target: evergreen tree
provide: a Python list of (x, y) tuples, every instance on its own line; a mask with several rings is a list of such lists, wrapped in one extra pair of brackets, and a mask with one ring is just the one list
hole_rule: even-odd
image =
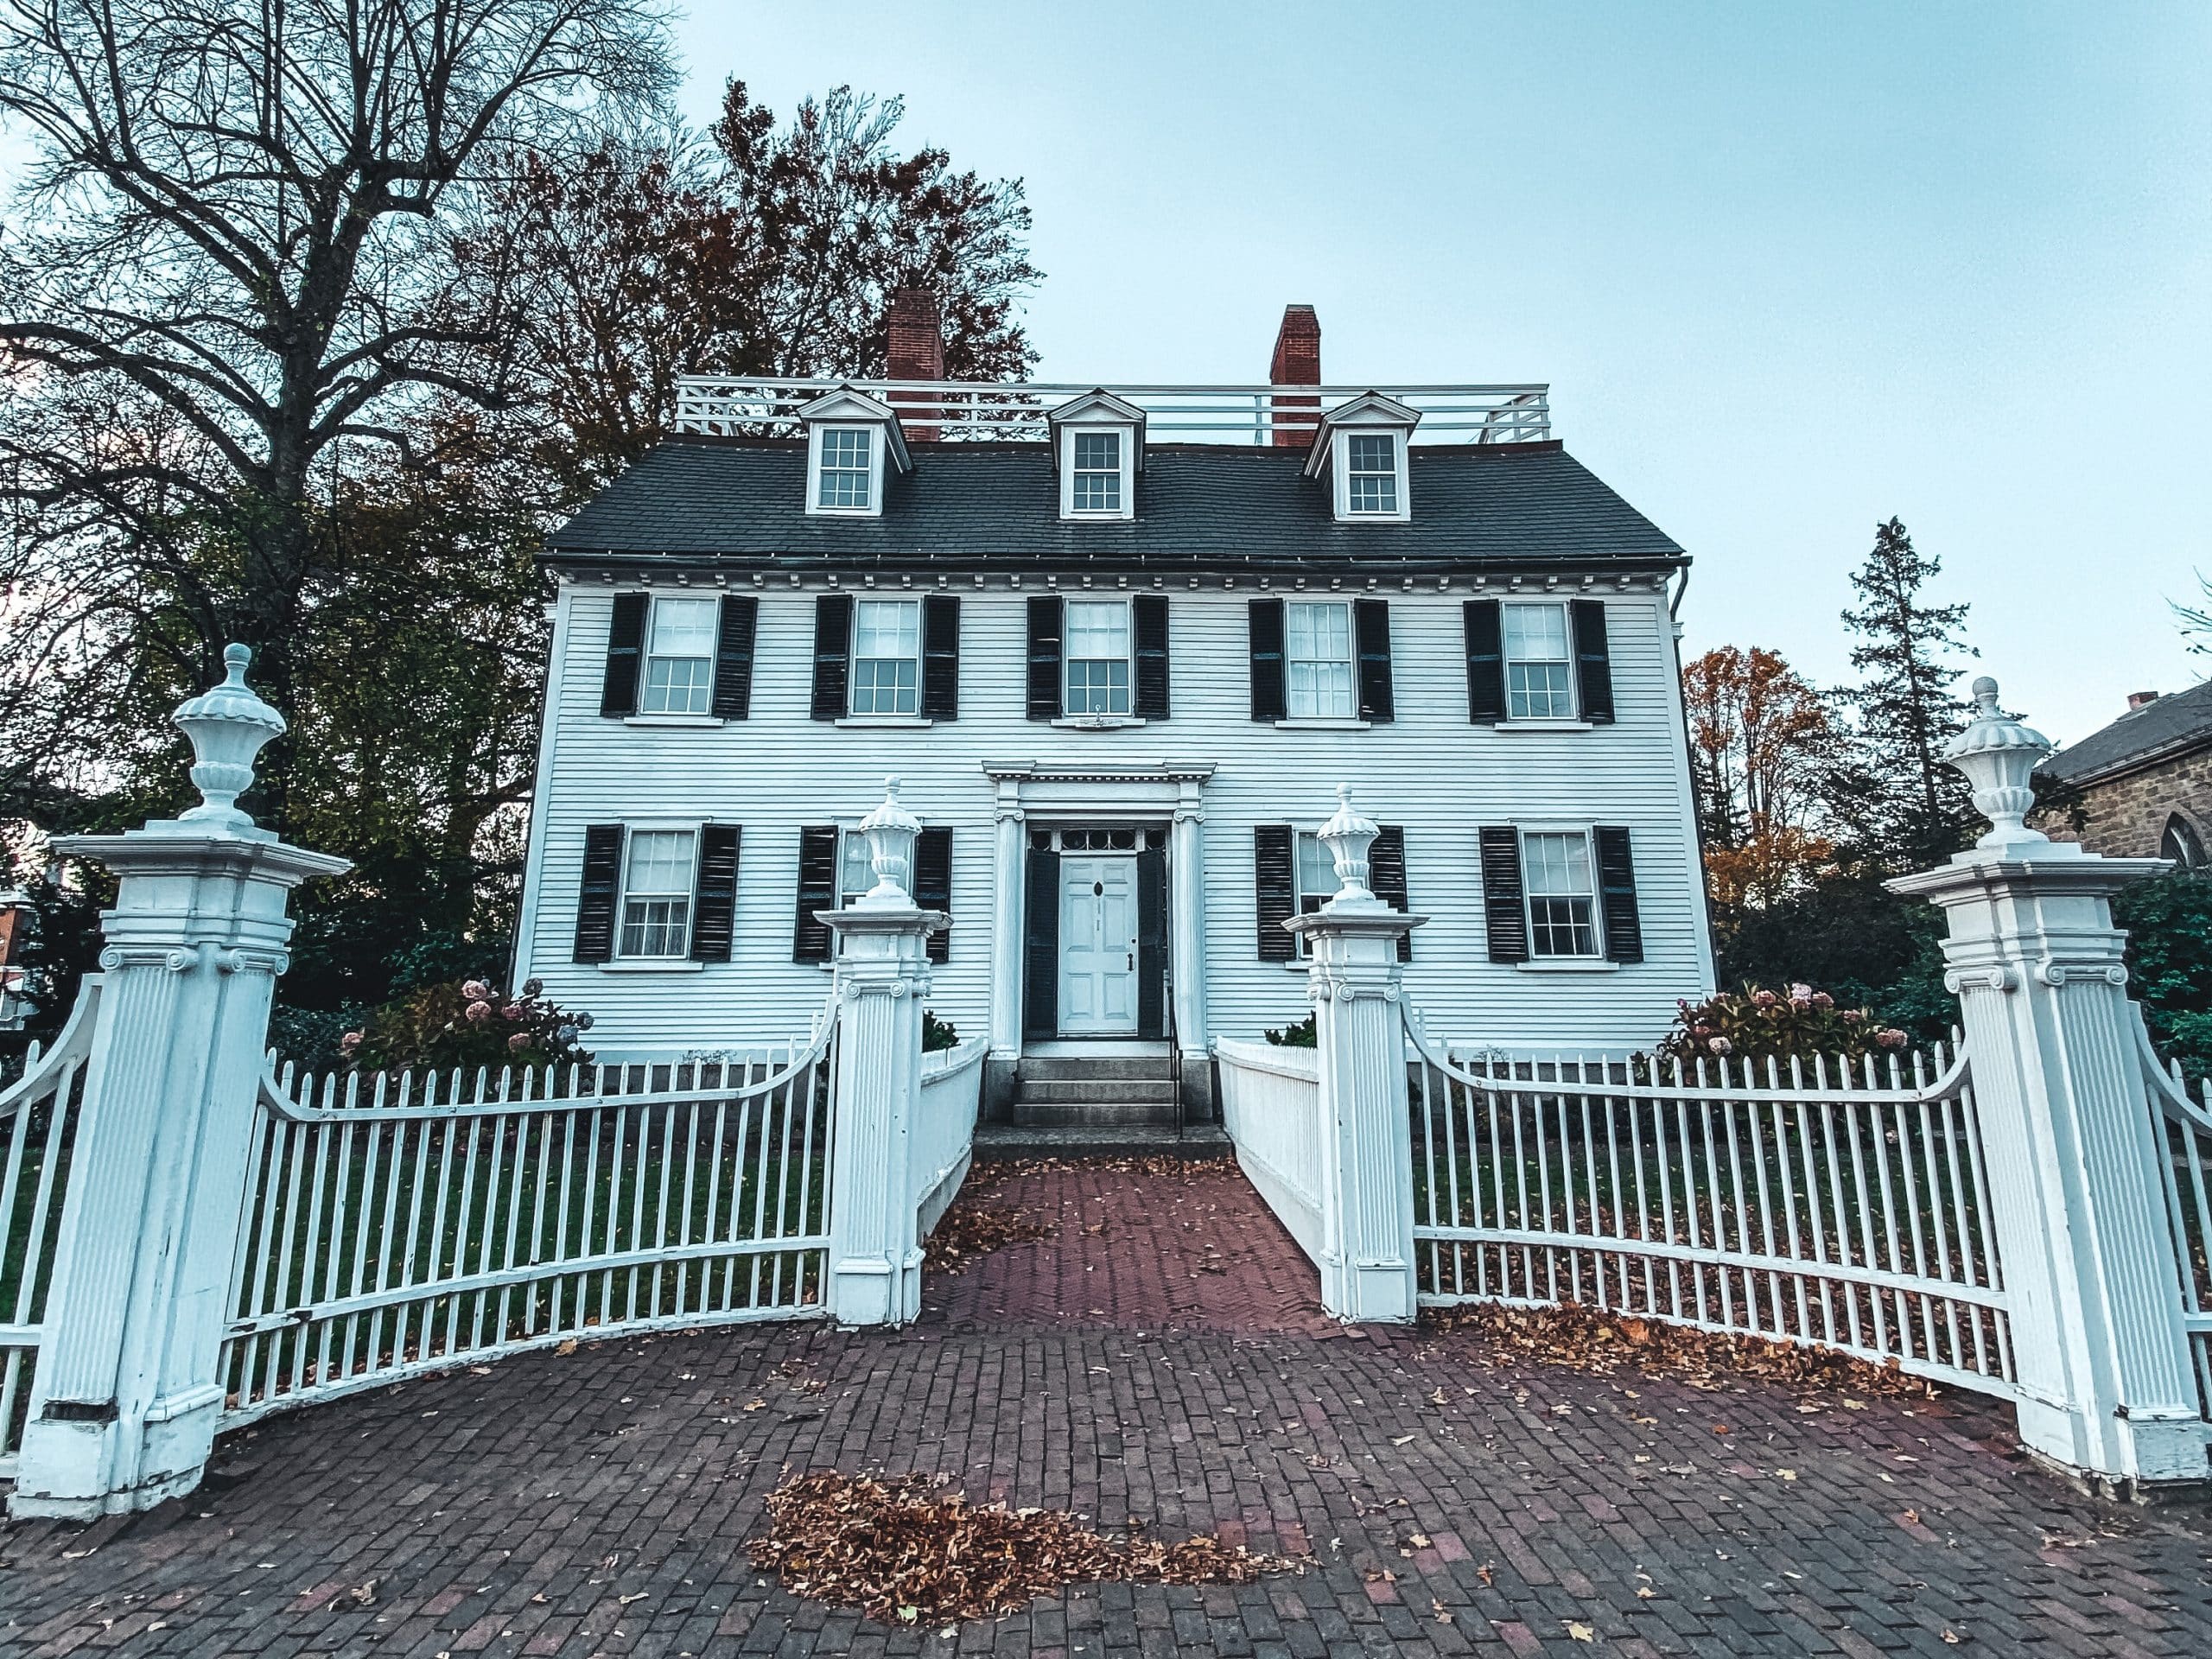
[(1922, 589), (1941, 572), (1940, 559), (1917, 553), (1903, 522), (1894, 518), (1877, 528), (1875, 546), (1852, 581), (1860, 603), (1842, 613), (1844, 625), (1859, 639), (1851, 655), (1862, 683), (1840, 694), (1858, 717), (1853, 753), (1831, 781), (1830, 805), (1847, 830), (1850, 850), (1876, 868), (1905, 869), (1923, 867), (1958, 849), (1976, 819), (1965, 781), (1941, 757), (1968, 717), (1967, 705), (1951, 690), (1961, 670), (1953, 658), (1977, 654), (1961, 637), (1968, 607), (1924, 603)]

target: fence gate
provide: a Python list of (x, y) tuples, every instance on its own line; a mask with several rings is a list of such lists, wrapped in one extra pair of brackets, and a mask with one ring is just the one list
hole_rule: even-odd
[(835, 1018), (825, 1013), (804, 1044), (740, 1061), (657, 1067), (586, 1066), (464, 1077), (461, 1072), (294, 1079), (289, 1070), (263, 1080), (222, 1370), (226, 1424), (404, 1376), (581, 1337), (823, 1313)]
[(1942, 1048), (1900, 1061), (1717, 1066), (1455, 1052), (1429, 1039), (1408, 1012), (1417, 1286), (1421, 1301), (1583, 1305), (1710, 1330), (1829, 1347), (1987, 1392), (2012, 1393), (2005, 1295), (1991, 1221), (1969, 1066)]
[(32, 1046), (22, 1077), (0, 1093), (0, 1478), (13, 1478), (46, 1320), (56, 1238), (67, 1192), (99, 989), (98, 976), (88, 976), (72, 1017), (49, 1052)]

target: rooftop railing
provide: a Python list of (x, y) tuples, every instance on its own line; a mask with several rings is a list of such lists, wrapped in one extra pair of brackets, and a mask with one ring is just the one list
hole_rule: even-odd
[(829, 392), (847, 386), (894, 405), (910, 435), (964, 439), (1043, 440), (1052, 410), (1093, 391), (1103, 390), (1145, 411), (1147, 436), (1160, 440), (1268, 445), (1279, 441), (1305, 445), (1328, 411), (1376, 391), (1420, 411), (1414, 442), (1490, 444), (1548, 440), (1552, 433), (1547, 384), (1386, 386), (1211, 385), (1136, 385), (1101, 387), (1072, 384), (722, 378), (690, 375), (677, 379), (677, 431), (714, 435), (793, 435), (798, 432), (798, 410)]

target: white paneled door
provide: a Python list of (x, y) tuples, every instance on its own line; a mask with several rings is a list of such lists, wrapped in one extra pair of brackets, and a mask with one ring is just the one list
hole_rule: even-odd
[(1138, 1027), (1137, 964), (1138, 910), (1134, 856), (1064, 855), (1061, 861), (1059, 1027), (1065, 1035), (1108, 1035), (1135, 1033)]

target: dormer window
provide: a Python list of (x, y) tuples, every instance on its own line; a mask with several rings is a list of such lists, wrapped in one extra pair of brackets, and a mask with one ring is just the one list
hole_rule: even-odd
[(1117, 430), (1079, 431), (1073, 434), (1072, 512), (1079, 512), (1119, 513), (1122, 500), (1121, 477), (1122, 435)]
[(874, 505), (872, 484), (874, 474), (871, 434), (863, 428), (825, 428), (821, 430), (816, 504), (820, 510), (842, 512), (870, 512)]
[(1335, 519), (1353, 522), (1405, 522), (1410, 518), (1407, 460), (1409, 440), (1421, 417), (1419, 411), (1397, 400), (1370, 391), (1324, 414), (1303, 470), (1309, 479), (1328, 474)]
[(847, 386), (825, 395), (797, 411), (809, 434), (805, 502), (810, 515), (877, 517), (883, 512), (883, 482), (891, 474), (909, 472), (912, 464), (897, 416), (889, 404)]
[(1049, 417), (1058, 475), (1061, 518), (1066, 519), (1128, 520), (1134, 518), (1134, 478), (1141, 467), (1145, 416), (1137, 406), (1101, 390), (1083, 395), (1052, 411)]
[(1344, 441), (1347, 446), (1347, 510), (1355, 515), (1395, 514), (1398, 510), (1396, 454), (1397, 442), (1394, 434), (1351, 433)]

